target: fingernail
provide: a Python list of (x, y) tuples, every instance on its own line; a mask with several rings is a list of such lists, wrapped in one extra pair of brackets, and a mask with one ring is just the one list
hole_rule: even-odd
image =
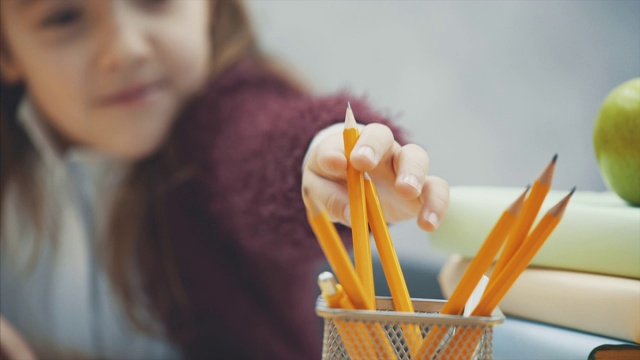
[(409, 175), (405, 175), (402, 179), (403, 182), (409, 185), (414, 188), (415, 188), (419, 193), (421, 189), (421, 185), (416, 175), (410, 174)]
[(428, 222), (432, 224), (434, 228), (437, 228), (439, 224), (439, 218), (437, 214), (433, 212), (428, 212), (430, 213), (425, 214), (424, 219)]
[(371, 162), (374, 163), (376, 162), (374, 150), (371, 147), (367, 146), (363, 146), (358, 149), (357, 154), (363, 156)]

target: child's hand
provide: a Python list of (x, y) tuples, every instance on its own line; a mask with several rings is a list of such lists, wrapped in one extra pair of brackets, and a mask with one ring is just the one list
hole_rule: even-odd
[[(429, 159), (425, 150), (418, 145), (412, 144), (401, 146), (396, 142), (390, 129), (386, 126), (379, 124), (370, 124), (363, 129), (351, 155), (352, 164), (358, 170), (368, 173), (375, 183), (387, 222), (398, 222), (418, 216), (418, 224), (423, 230), (432, 231), (438, 227), (449, 205), (449, 187), (447, 182), (440, 178), (428, 175)], [(346, 182), (347, 160), (344, 153), (342, 133), (330, 134), (311, 149), (303, 171), (302, 186), (308, 189), (308, 194), (320, 204), (324, 205), (333, 221), (349, 225), (350, 220)]]

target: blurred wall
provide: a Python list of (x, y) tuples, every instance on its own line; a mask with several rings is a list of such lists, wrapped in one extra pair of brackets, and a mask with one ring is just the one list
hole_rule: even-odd
[(368, 95), (377, 108), (395, 115), (398, 122), (409, 130), (411, 138), (428, 149), (432, 159), (432, 172), (444, 177), (453, 185), (500, 185), (523, 186), (535, 178), (554, 153), (560, 153), (554, 188), (567, 189), (574, 185), (583, 190), (604, 190), (592, 150), (591, 131), (601, 100), (614, 85), (640, 75), (640, 1), (452, 1), (273, 1), (255, 0), (249, 2), (258, 32), (265, 48), (294, 66), (322, 93), (345, 89)]
[[(560, 154), (552, 188), (566, 190), (575, 185), (581, 190), (604, 190), (592, 147), (592, 129), (601, 101), (612, 88), (628, 79), (640, 76), (640, 1), (281, 1), (253, 0), (248, 2), (264, 49), (293, 65), (321, 94), (346, 89), (368, 97), (377, 108), (390, 114), (408, 131), (412, 140), (424, 146), (430, 152), (432, 173), (443, 177), (453, 185), (524, 186), (533, 181), (555, 153)], [(396, 226), (394, 239), (419, 236), (417, 227), (413, 223)]]

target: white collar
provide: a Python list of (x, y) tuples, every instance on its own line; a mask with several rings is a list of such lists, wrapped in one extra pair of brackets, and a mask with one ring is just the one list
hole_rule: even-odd
[(54, 143), (50, 133), (43, 123), (35, 108), (30, 100), (28, 96), (24, 96), (18, 105), (17, 114), (18, 121), (19, 121), (25, 130), (35, 147), (37, 152), (43, 157), (45, 164), (53, 166), (58, 166), (62, 164), (62, 159), (60, 150)]
[(63, 166), (67, 163), (72, 162), (79, 162), (91, 166), (96, 166), (102, 168), (119, 168), (123, 169), (127, 167), (126, 162), (112, 155), (83, 146), (75, 146), (70, 148), (63, 152), (55, 142), (50, 131), (44, 123), (38, 111), (29, 97), (25, 95), (18, 105), (17, 114), (18, 121), (20, 122), (47, 167), (56, 168)]

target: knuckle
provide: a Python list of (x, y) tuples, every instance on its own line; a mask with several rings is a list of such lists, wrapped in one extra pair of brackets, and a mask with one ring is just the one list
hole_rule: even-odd
[(442, 212), (446, 210), (448, 206), (446, 201), (440, 197), (432, 197), (430, 200), (433, 210), (438, 212)]
[(427, 191), (428, 196), (425, 200), (430, 204), (428, 206), (433, 210), (442, 213), (446, 211), (449, 205), (450, 195), (450, 187), (448, 183), (443, 178), (432, 176), (428, 176), (428, 183), (429, 191)]
[(334, 192), (330, 194), (327, 198), (326, 207), (329, 214), (333, 219), (343, 220), (344, 213), (346, 206), (346, 201), (345, 203), (339, 194)]
[(363, 137), (371, 141), (381, 144), (386, 144), (391, 142), (394, 138), (393, 134), (390, 128), (382, 124), (374, 123), (367, 126), (363, 132)]
[(429, 161), (429, 157), (428, 153), (424, 148), (419, 145), (412, 143), (411, 144), (407, 144), (403, 146), (403, 151), (410, 154), (421, 161), (425, 161), (427, 162)]

